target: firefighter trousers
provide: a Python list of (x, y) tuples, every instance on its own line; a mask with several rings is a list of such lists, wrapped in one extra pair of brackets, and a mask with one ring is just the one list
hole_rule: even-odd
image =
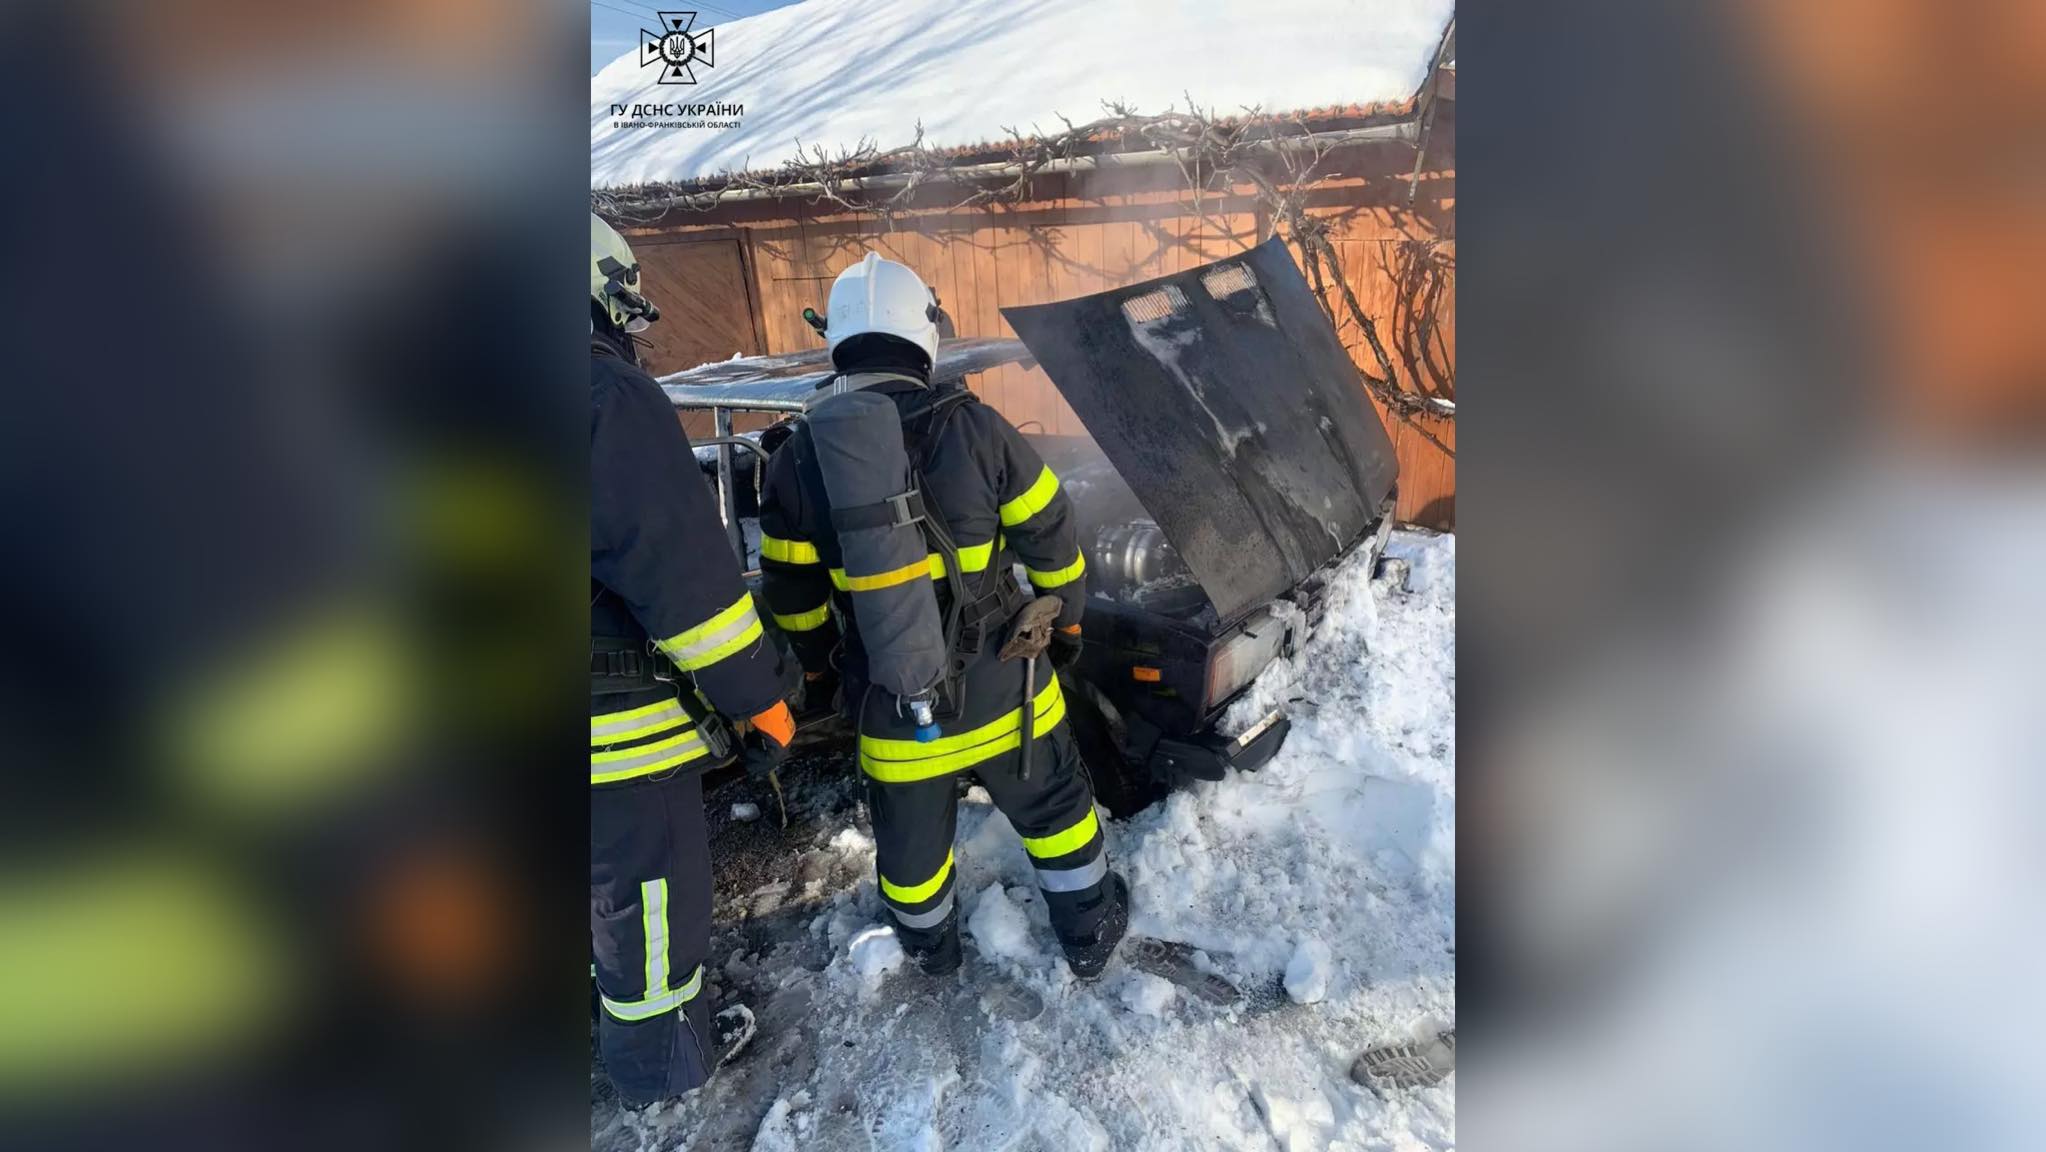
[(1060, 941), (1068, 947), (1091, 943), (1107, 909), (1103, 881), (1107, 873), (1105, 845), (1086, 772), (1064, 717), (1065, 707), (1058, 681), (1047, 660), (1039, 658), (1031, 694), (1034, 736), (1030, 777), (1018, 773), (1024, 661), (1001, 662), (990, 651), (964, 674), (960, 719), (946, 723), (940, 739), (926, 744), (914, 741), (914, 721), (897, 713), (893, 699), (879, 690), (869, 693), (861, 708), (860, 760), (875, 837), (880, 890), (906, 946), (914, 952), (931, 948), (956, 931), (954, 844), (958, 782), (963, 773), (978, 781), (1020, 835)]
[(699, 772), (691, 766), (621, 784), (591, 788), (590, 904), (593, 957), (599, 994), (598, 1046), (608, 1074), (622, 1097), (639, 1105), (679, 1095), (704, 1083), (712, 1067), (711, 1003), (702, 972), (710, 944), (712, 890), (708, 836)]

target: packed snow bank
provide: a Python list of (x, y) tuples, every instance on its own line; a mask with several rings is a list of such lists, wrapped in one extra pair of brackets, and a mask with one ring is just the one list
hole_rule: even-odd
[(1295, 723), (1283, 751), (1261, 771), (1196, 786), (1109, 830), (1111, 862), (1132, 881), (1132, 931), (1198, 946), (1200, 962), (1245, 990), (1243, 1003), (1224, 1010), (1117, 959), (1096, 983), (1076, 982), (1063, 964), (1021, 842), (977, 787), (961, 802), (955, 855), (968, 947), (958, 976), (929, 980), (880, 941), (885, 912), (874, 888), (871, 838), (847, 828), (828, 843), (854, 882), (797, 930), (798, 944), (762, 956), (742, 994), (763, 1008), (755, 1052), (684, 1103), (592, 1127), (595, 1148), (643, 1148), (1104, 1149), (1443, 1149), (1455, 1146), (1454, 1083), (1385, 1095), (1350, 1080), (1349, 1067), (1363, 1048), (1455, 1027), (1454, 720), (1454, 537), (1399, 532), (1390, 551), (1410, 561), (1410, 591), (1391, 588), (1354, 563), (1334, 578), (1325, 619), (1298, 661), (1269, 669), (1232, 714), (1243, 722), (1279, 704)]
[(1023, 909), (1013, 902), (1000, 884), (991, 884), (979, 896), (966, 923), (966, 930), (983, 954), (992, 959), (1026, 960), (1040, 954), (1030, 938), (1031, 924)]
[[(770, 169), (797, 154), (797, 141), (836, 152), (869, 140), (884, 148), (910, 144), (920, 121), (933, 147), (1004, 141), (1008, 129), (1061, 131), (1060, 113), (1080, 124), (1103, 116), (1102, 101), (1121, 100), (1143, 112), (1162, 112), (1191, 98), (1226, 115), (1252, 106), (1275, 112), (1405, 100), (1418, 90), (1453, 8), (1453, 0), (1271, 0), (1253, 7), (1227, 0), (1185, 0), (1169, 7), (1145, 0), (812, 0), (714, 27), (714, 66), (694, 66), (695, 85), (659, 85), (657, 66), (641, 66), (637, 47), (606, 66), (591, 80), (591, 187), (692, 179), (730, 171)], [(742, 115), (655, 116), (684, 123), (704, 121), (737, 127), (620, 127), (612, 104), (742, 104)]]
[(1289, 997), (1296, 1003), (1311, 1004), (1326, 999), (1334, 957), (1327, 945), (1318, 940), (1310, 938), (1300, 941), (1285, 969), (1284, 984)]
[(892, 927), (877, 925), (860, 932), (852, 941), (848, 950), (848, 960), (853, 970), (870, 986), (878, 984), (882, 976), (899, 968), (905, 960), (905, 953)]
[(1144, 972), (1130, 972), (1118, 992), (1119, 998), (1134, 1012), (1142, 1016), (1156, 1018), (1165, 1016), (1177, 993), (1177, 986), (1164, 978)]

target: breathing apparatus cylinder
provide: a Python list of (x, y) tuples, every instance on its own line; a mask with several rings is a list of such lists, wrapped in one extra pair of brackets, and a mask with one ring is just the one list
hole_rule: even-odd
[(870, 683), (897, 696), (908, 707), (917, 725), (916, 739), (927, 742), (940, 735), (933, 713), (934, 691), (943, 674), (948, 654), (944, 628), (930, 572), (928, 550), (897, 406), (883, 394), (855, 390), (829, 397), (806, 415), (823, 484), (830, 501), (848, 591), (866, 654)]

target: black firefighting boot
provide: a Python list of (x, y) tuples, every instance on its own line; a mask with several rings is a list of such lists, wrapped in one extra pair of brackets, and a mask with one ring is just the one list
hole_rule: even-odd
[(963, 961), (957, 911), (955, 906), (940, 924), (929, 930), (908, 929), (897, 924), (897, 936), (905, 951), (924, 974), (935, 977), (948, 975), (956, 971)]
[(1110, 871), (1101, 887), (1106, 905), (1093, 935), (1085, 939), (1061, 940), (1070, 968), (1076, 976), (1084, 980), (1091, 980), (1102, 972), (1124, 935), (1128, 924), (1128, 887), (1121, 874)]

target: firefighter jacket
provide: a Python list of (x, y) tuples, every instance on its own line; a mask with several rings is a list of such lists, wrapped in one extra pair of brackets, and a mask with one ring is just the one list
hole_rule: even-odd
[(691, 715), (707, 706), (728, 717), (748, 717), (771, 707), (784, 695), (780, 654), (755, 610), (692, 448), (669, 401), (649, 375), (599, 342), (591, 355), (591, 630), (593, 649), (660, 652), (689, 683), (655, 683), (636, 691), (598, 695), (594, 678), (591, 705), (592, 786), (651, 776), (696, 761), (704, 768), (715, 762)]
[[(1085, 602), (1084, 564), (1074, 512), (1056, 477), (1006, 419), (970, 395), (931, 413), (936, 391), (908, 381), (892, 380), (872, 387), (890, 397), (904, 416), (905, 446), (923, 476), (922, 498), (930, 514), (942, 520), (956, 545), (970, 603), (986, 604), (999, 584), (1014, 592), (1012, 568), (1019, 559), (1037, 591), (1060, 594), (1065, 604), (1058, 625), (1078, 626)], [(761, 500), (763, 591), (770, 609), (809, 672), (824, 672), (832, 649), (844, 640), (843, 671), (849, 686), (866, 680), (858, 628), (840, 629), (853, 620), (849, 592), (863, 580), (909, 578), (933, 580), (942, 610), (956, 593), (940, 555), (930, 554), (927, 572), (873, 575), (845, 572), (807, 423), (799, 422), (790, 438), (771, 458)]]

